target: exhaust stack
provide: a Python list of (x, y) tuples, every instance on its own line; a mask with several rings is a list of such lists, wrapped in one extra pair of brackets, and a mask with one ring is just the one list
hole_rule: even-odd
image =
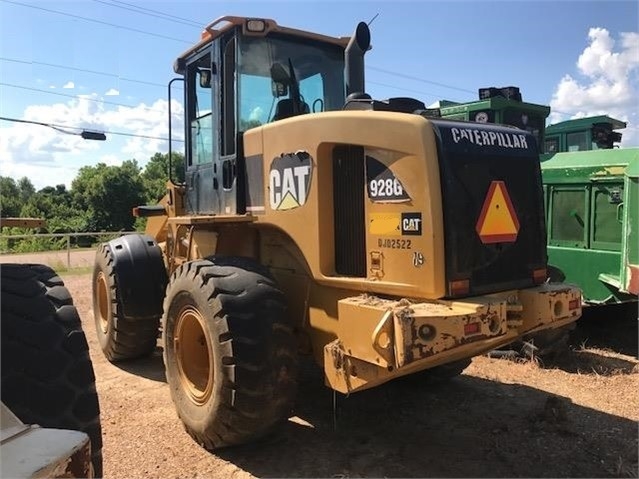
[(357, 26), (355, 33), (351, 38), (345, 50), (345, 71), (347, 86), (347, 96), (353, 93), (365, 93), (364, 74), (364, 55), (370, 46), (370, 31), (368, 25), (364, 22), (360, 22)]

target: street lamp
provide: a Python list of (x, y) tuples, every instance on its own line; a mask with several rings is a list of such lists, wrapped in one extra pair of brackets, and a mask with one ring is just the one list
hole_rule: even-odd
[[(91, 131), (78, 128), (52, 124), (41, 122), (27, 120), (23, 120), (14, 118), (0, 117), (0, 120), (16, 122), (21, 123), (32, 124), (49, 127), (53, 129), (62, 133), (79, 136), (86, 140), (106, 141), (106, 135), (102, 132)], [(81, 130), (79, 133), (71, 132), (64, 129), (69, 128)]]
[(92, 140), (102, 141), (106, 140), (106, 135), (103, 133), (84, 130), (80, 133), (80, 135), (83, 139)]

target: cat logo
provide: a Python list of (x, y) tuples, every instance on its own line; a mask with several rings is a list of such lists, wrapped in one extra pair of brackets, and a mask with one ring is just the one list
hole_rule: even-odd
[(401, 220), (401, 231), (403, 235), (422, 235), (422, 218), (421, 213), (411, 213), (402, 213)]
[(308, 153), (304, 151), (299, 151), (293, 154), (285, 154), (273, 160), (269, 174), (270, 206), (272, 210), (290, 210), (302, 206), (306, 203), (310, 190), (313, 166), (312, 159)]

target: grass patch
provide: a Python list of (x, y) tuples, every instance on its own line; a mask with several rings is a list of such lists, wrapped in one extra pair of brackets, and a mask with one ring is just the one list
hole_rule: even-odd
[(64, 266), (56, 266), (52, 268), (61, 276), (79, 275), (92, 273), (94, 267), (90, 266), (76, 267), (68, 268)]

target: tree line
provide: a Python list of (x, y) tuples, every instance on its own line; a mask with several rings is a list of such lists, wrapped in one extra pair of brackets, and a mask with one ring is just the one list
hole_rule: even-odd
[[(39, 218), (46, 220), (46, 227), (36, 232), (45, 233), (71, 233), (144, 230), (144, 220), (132, 216), (132, 208), (140, 205), (157, 203), (165, 194), (169, 161), (169, 155), (157, 152), (142, 169), (135, 160), (127, 160), (119, 166), (108, 165), (104, 163), (80, 168), (69, 189), (63, 184), (43, 188), (37, 191), (29, 178), (24, 177), (16, 181), (12, 178), (0, 176), (0, 211), (2, 217), (16, 217)], [(0, 247), (1, 252), (25, 252), (58, 249), (65, 240), (33, 237), (25, 240), (3, 238)], [(184, 156), (178, 153), (172, 153), (173, 180), (184, 181)], [(28, 234), (34, 232), (30, 229), (2, 227), (2, 235)]]

